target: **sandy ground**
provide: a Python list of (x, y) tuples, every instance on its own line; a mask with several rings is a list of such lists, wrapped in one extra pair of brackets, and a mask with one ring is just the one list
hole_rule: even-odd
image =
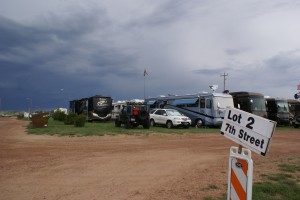
[[(22, 199), (39, 200), (43, 199), (68, 200), (96, 199), (107, 200), (135, 200), (170, 199), (174, 200), (183, 199), (202, 199), (209, 196), (219, 196), (226, 192), (229, 150), (230, 146), (238, 146), (220, 134), (184, 135), (117, 136), (81, 137), (70, 137), (27, 135), (25, 128), (28, 122), (17, 120), (13, 118), (0, 118), (0, 200), (17, 200)], [(291, 157), (300, 158), (300, 130), (288, 132), (281, 132), (274, 135), (269, 151), (265, 157), (253, 153), (254, 171), (253, 182), (259, 181), (259, 174), (268, 174), (276, 171), (278, 164), (292, 162)]]

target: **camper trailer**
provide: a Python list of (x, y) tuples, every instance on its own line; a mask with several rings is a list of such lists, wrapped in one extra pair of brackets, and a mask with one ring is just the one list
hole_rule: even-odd
[(162, 96), (150, 98), (145, 99), (147, 105), (150, 109), (159, 108), (168, 108), (175, 109), (187, 116), (192, 120), (192, 125), (197, 127), (208, 126), (221, 126), (224, 116), (226, 107), (233, 107), (233, 100), (231, 95), (222, 93), (211, 93), (204, 92), (200, 93), (183, 95), (174, 95)]
[(289, 118), (290, 116), (288, 103), (287, 99), (271, 98), (266, 98), (267, 117), (269, 119), (277, 122), (278, 125), (289, 125)]
[(101, 121), (106, 121), (111, 119), (112, 101), (111, 97), (97, 95), (91, 97), (79, 99), (80, 100), (74, 100), (70, 101), (70, 111), (78, 114), (82, 114), (87, 116), (87, 121), (92, 121), (96, 120)]
[(232, 95), (234, 103), (234, 107), (242, 110), (262, 117), (267, 118), (267, 114), (266, 110), (265, 99), (263, 94), (252, 92), (248, 92), (242, 91), (240, 92), (231, 92), (230, 94)]

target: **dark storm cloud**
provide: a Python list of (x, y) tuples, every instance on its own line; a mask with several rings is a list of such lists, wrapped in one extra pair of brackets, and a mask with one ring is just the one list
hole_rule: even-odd
[[(100, 28), (100, 36), (107, 36), (105, 32), (109, 27), (106, 16), (99, 17), (99, 13), (95, 9), (93, 13), (82, 12), (70, 13), (68, 17), (64, 18), (57, 16), (49, 16), (41, 18), (36, 24), (25, 26), (3, 17), (0, 18), (0, 30), (1, 34), (0, 41), (0, 63), (1, 67), (0, 82), (0, 89), (3, 103), (7, 102), (13, 96), (19, 92), (18, 98), (23, 100), (29, 97), (33, 98), (40, 95), (39, 99), (43, 99), (50, 98), (55, 99), (61, 95), (54, 95), (62, 88), (66, 88), (70, 90), (70, 95), (76, 96), (76, 90), (82, 90), (88, 95), (95, 94), (99, 89), (95, 89), (97, 85), (103, 88), (105, 94), (105, 81), (101, 78), (111, 73), (122, 76), (132, 75), (137, 73), (132, 64), (136, 61), (129, 55), (124, 55), (113, 47), (109, 47), (106, 38), (96, 38), (101, 43), (95, 44), (87, 38), (87, 35), (92, 33)], [(25, 105), (20, 105), (19, 108)]]
[[(67, 107), (67, 99), (79, 98), (97, 94), (110, 95), (119, 100), (143, 97), (144, 81), (145, 79), (147, 94), (152, 96), (171, 93), (182, 94), (208, 90), (208, 85), (217, 84), (222, 88), (223, 82), (222, 73), (228, 73), (227, 85), (230, 90), (261, 90), (274, 95), (280, 90), (285, 96), (294, 92), (291, 88), (299, 83), (299, 49), (299, 25), (299, 5), (293, 1), (280, 0), (259, 2), (234, 0), (229, 2), (224, 0), (212, 1), (192, 1), (169, 0), (152, 1), (124, 0), (121, 4), (119, 0), (103, 1), (90, 0), (84, 1), (62, 1), (58, 0), (48, 1), (28, 0), (29, 4), (26, 8), (20, 3), (15, 7), (13, 1), (1, 1), (0, 10), (3, 15), (0, 19), (0, 96), (3, 106), (7, 109), (6, 102), (11, 102), (11, 106), (21, 108), (26, 107), (28, 97), (33, 99), (34, 104), (49, 107), (54, 107), (64, 101)], [(146, 67), (149, 75), (143, 78), (143, 71)]]

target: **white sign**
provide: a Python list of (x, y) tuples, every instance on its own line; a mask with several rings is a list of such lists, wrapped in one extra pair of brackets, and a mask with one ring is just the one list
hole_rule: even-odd
[(244, 146), (261, 155), (265, 156), (267, 151), (273, 134), (276, 126), (276, 122), (272, 121), (250, 113), (234, 108), (227, 108), (222, 125), (221, 130), (221, 134), (243, 146)]

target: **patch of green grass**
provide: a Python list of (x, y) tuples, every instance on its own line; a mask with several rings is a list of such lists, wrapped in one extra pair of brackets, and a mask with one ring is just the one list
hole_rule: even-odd
[(279, 168), (281, 171), (288, 172), (293, 172), (300, 171), (300, 166), (295, 165), (281, 164), (280, 166), (279, 164)]
[(209, 184), (208, 189), (213, 190), (219, 189), (218, 188), (218, 187), (214, 185), (210, 185)]
[(254, 184), (253, 188), (252, 197), (253, 199), (274, 200), (287, 200), (285, 199), (294, 200), (299, 200), (300, 198), (300, 188), (296, 181), (289, 175), (281, 174), (277, 174), (273, 175), (267, 176), (268, 181), (261, 183)]
[(275, 130), (276, 133), (282, 133), (280, 132), (290, 131), (299, 132), (299, 128), (295, 128), (292, 126), (277, 126)]
[[(299, 169), (300, 165), (298, 164), (282, 164), (278, 165), (279, 169), (286, 172), (293, 172), (288, 174), (283, 173), (267, 175), (263, 174), (260, 175), (264, 181), (260, 183), (253, 184), (252, 193), (252, 199), (255, 200), (300, 200), (300, 191), (299, 180)], [(227, 194), (220, 197), (205, 197), (204, 200), (221, 200), (226, 199)]]
[[(201, 128), (189, 127), (188, 129), (182, 128), (176, 128), (168, 129), (164, 126), (160, 126), (150, 127), (150, 129), (144, 129), (141, 125), (135, 128), (129, 129), (125, 129), (123, 123), (121, 127), (115, 127), (114, 121), (101, 122), (97, 122), (89, 123), (91, 122), (86, 122), (84, 127), (77, 128), (72, 125), (66, 125), (62, 122), (57, 121), (50, 118), (48, 122), (48, 127), (44, 128), (32, 128), (32, 126), (28, 126), (28, 133), (33, 134), (40, 134), (38, 135), (45, 134), (51, 135), (70, 136), (88, 136), (95, 135), (99, 136), (106, 135), (117, 135), (121, 134), (130, 135), (138, 135), (161, 134), (187, 134), (185, 133), (192, 134), (220, 134), (220, 127), (212, 128)], [(275, 132), (282, 132), (287, 130), (292, 131), (296, 130), (292, 127), (277, 127)]]
[(227, 198), (227, 194), (224, 194), (220, 197), (210, 197), (212, 196), (204, 197), (204, 199), (202, 200), (226, 200)]
[(72, 125), (66, 125), (62, 122), (54, 120), (51, 117), (48, 121), (48, 127), (42, 128), (33, 128), (29, 124), (27, 128), (29, 134), (35, 134), (40, 135), (45, 134), (49, 135), (72, 136), (90, 136), (117, 135), (121, 134), (126, 135), (138, 135), (161, 134), (197, 134), (201, 133), (203, 134), (220, 133), (220, 128), (199, 128), (191, 127), (187, 129), (183, 128), (176, 128), (168, 129), (164, 126), (150, 127), (150, 129), (144, 129), (141, 125), (137, 127), (130, 129), (125, 129), (124, 124), (120, 127), (115, 127), (114, 121), (100, 122), (91, 122), (93, 123), (86, 122), (84, 127), (75, 127)]

